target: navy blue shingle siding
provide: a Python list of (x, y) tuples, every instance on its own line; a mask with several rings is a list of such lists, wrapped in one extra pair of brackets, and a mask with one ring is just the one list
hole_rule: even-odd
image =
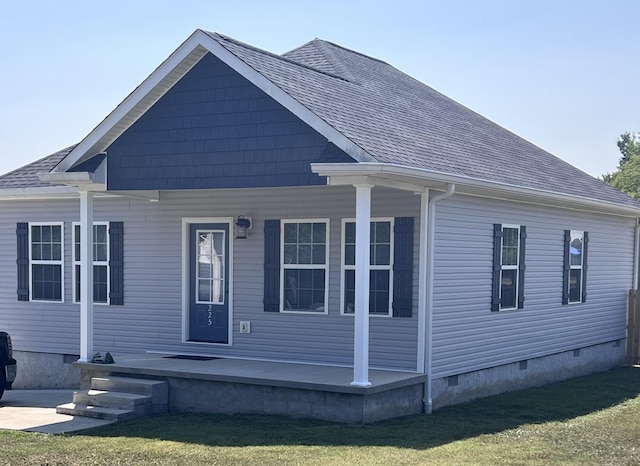
[(335, 146), (289, 111), (213, 55), (208, 54), (133, 125), (108, 147), (108, 190), (212, 189), (219, 188), (297, 186), (325, 184), (325, 180), (310, 171), (310, 162), (355, 162), (352, 158)]

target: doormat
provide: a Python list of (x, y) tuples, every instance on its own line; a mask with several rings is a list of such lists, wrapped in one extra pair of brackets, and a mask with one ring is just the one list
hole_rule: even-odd
[(192, 355), (175, 355), (171, 356), (166, 356), (163, 358), (173, 359), (190, 360), (203, 361), (207, 361), (219, 359), (221, 358), (216, 357), (198, 356)]

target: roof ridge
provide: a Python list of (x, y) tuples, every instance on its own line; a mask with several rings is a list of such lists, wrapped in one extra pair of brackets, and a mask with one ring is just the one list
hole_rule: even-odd
[(325, 44), (328, 44), (332, 46), (365, 58), (387, 65), (392, 66), (387, 62), (381, 59), (376, 58), (358, 51), (353, 50), (336, 43), (329, 41), (321, 39), (314, 39), (320, 41)]
[(237, 40), (228, 36), (215, 32), (211, 32), (202, 30), (215, 40), (221, 43), (220, 41), (227, 41), (239, 46), (249, 49), (254, 51), (280, 60), (294, 65), (303, 68), (334, 78), (349, 82), (351, 81), (340, 75), (329, 73), (291, 59), (259, 48)]
[(346, 78), (350, 81), (356, 81), (355, 77), (348, 68), (344, 65), (343, 61), (339, 58), (331, 47), (329, 47), (330, 43), (321, 39), (316, 38), (312, 42), (316, 43), (318, 49), (335, 71)]

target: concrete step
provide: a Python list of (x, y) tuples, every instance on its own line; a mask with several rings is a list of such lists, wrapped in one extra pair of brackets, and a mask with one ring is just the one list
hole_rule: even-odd
[(96, 390), (122, 392), (143, 395), (147, 395), (152, 397), (154, 405), (168, 405), (168, 383), (164, 381), (127, 377), (113, 376), (107, 377), (94, 377), (91, 381), (91, 389)]
[(69, 403), (60, 405), (55, 409), (58, 414), (64, 414), (74, 416), (81, 416), (107, 420), (115, 422), (118, 421), (124, 421), (136, 418), (136, 414), (133, 410), (129, 410), (87, 405), (86, 404)]
[(77, 404), (84, 404), (112, 408), (135, 410), (138, 414), (151, 414), (153, 410), (152, 407), (152, 397), (148, 395), (142, 395), (130, 393), (96, 390), (91, 390), (74, 391), (73, 402)]

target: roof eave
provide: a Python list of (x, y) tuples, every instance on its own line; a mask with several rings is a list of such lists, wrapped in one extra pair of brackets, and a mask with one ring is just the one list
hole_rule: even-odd
[(48, 199), (61, 199), (78, 197), (78, 190), (76, 187), (68, 186), (51, 186), (49, 187), (36, 187), (24, 188), (4, 189), (0, 190), (0, 201), (11, 200)]
[(59, 185), (75, 187), (79, 190), (83, 190), (96, 192), (101, 191), (106, 191), (106, 182), (103, 180), (99, 180), (94, 173), (88, 172), (53, 172), (49, 173), (40, 174), (39, 178), (41, 181), (50, 183), (55, 185)]
[(596, 199), (495, 182), (468, 177), (391, 164), (376, 163), (336, 164), (313, 163), (311, 166), (312, 172), (328, 178), (328, 185), (338, 185), (351, 184), (356, 177), (367, 177), (373, 185), (377, 179), (386, 181), (382, 184), (389, 185), (389, 180), (396, 180), (402, 190), (401, 183), (405, 183), (409, 190), (417, 191), (417, 187), (425, 188), (443, 189), (446, 184), (456, 183), (456, 193), (485, 197), (566, 208), (578, 210), (631, 217), (640, 217), (640, 207), (629, 206)]

